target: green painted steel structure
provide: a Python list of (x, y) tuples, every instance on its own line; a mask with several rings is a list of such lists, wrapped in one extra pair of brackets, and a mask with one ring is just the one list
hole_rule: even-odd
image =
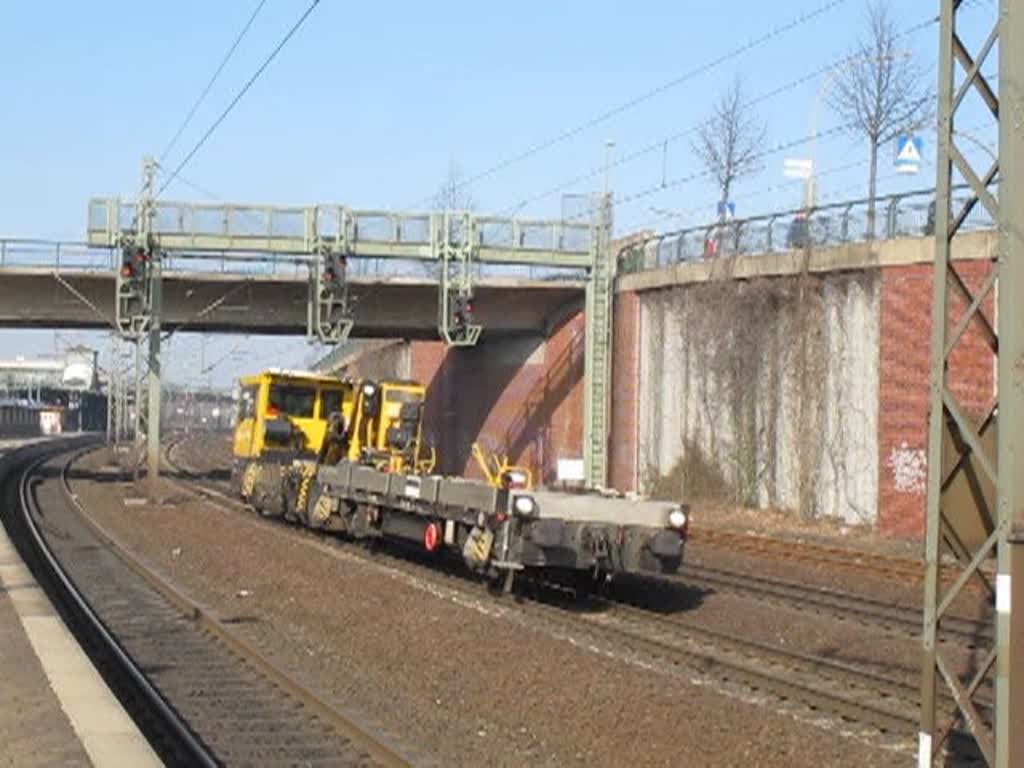
[[(577, 271), (586, 275), (585, 439), (584, 460), (588, 485), (599, 486), (606, 482), (608, 387), (610, 364), (612, 284), (615, 269), (611, 252), (611, 199), (607, 194), (593, 208), (591, 219), (532, 220), (478, 215), (467, 211), (405, 212), (354, 209), (340, 205), (287, 206), (157, 201), (152, 194), (153, 162), (145, 160), (143, 190), (138, 200), (129, 202), (114, 198), (89, 200), (87, 244), (94, 247), (142, 249), (147, 253), (146, 286), (136, 291), (118, 274), (117, 326), (127, 338), (149, 337), (150, 411), (159, 413), (160, 276), (162, 260), (173, 255), (280, 254), (296, 256), (309, 267), (308, 335), (326, 344), (342, 344), (359, 318), (347, 303), (346, 265), (355, 260), (389, 261), (395, 265), (417, 263), (438, 281), (438, 336), (452, 347), (476, 345), (485, 329), (472, 319), (474, 287), (481, 269), (500, 266)], [(158, 429), (149, 429), (148, 449), (150, 477), (158, 476)]]
[[(940, 31), (938, 192), (932, 321), (932, 364), (928, 464), (928, 490), (919, 766), (930, 766), (943, 757), (952, 733), (960, 732), (988, 765), (1003, 768), (1024, 765), (1024, 546), (1024, 307), (1024, 237), (1019, 218), (1024, 205), (1024, 7), (1016, 0), (999, 0), (997, 13), (993, 8), (991, 32), (973, 52), (958, 32), (958, 19), (968, 4), (960, 0), (941, 0)], [(969, 583), (976, 583), (993, 602), (996, 630), (991, 647), (978, 649), (975, 666), (964, 674), (942, 646), (942, 620)], [(968, 278), (953, 255), (953, 240), (974, 208), (980, 204), (998, 225), (1000, 246), (986, 276)], [(972, 372), (959, 370), (955, 354), (968, 331), (989, 345), (997, 371), (994, 398), (985, 412), (974, 418), (962, 400)], [(955, 121), (969, 95), (999, 121), (999, 152), (996, 158), (985, 157), (983, 173), (961, 149)], [(965, 205), (953, 208), (952, 188), (955, 175), (970, 185), (972, 195)], [(981, 70), (994, 50), (999, 58), (998, 92)], [(942, 578), (942, 557), (951, 557), (959, 564), (951, 585)], [(947, 686), (956, 704), (953, 712), (940, 708), (939, 686)], [(989, 682), (995, 683), (990, 710), (981, 700)], [(962, 739), (955, 751), (966, 751)]]
[(611, 247), (612, 231), (612, 198), (606, 192), (597, 204), (597, 214), (592, 251), (593, 265), (587, 286), (585, 303), (586, 335), (584, 369), (584, 469), (586, 484), (592, 487), (603, 486), (607, 481), (607, 459), (609, 432), (608, 424), (610, 403), (609, 387), (611, 374), (613, 292), (617, 258)]

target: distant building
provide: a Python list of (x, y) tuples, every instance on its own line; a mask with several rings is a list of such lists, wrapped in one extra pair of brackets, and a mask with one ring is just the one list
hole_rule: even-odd
[(67, 348), (62, 355), (41, 355), (34, 358), (19, 357), (0, 361), (0, 400), (17, 402), (60, 415), (60, 428), (53, 424), (54, 416), (47, 416), (47, 428), (68, 431), (105, 429), (106, 423), (106, 393), (102, 391), (97, 364), (98, 352), (84, 345)]
[(99, 381), (97, 371), (97, 352), (86, 346), (69, 347), (62, 356), (41, 356), (34, 358), (17, 357), (12, 360), (0, 360), (0, 391), (7, 394), (24, 392), (29, 393), (43, 389), (56, 389), (81, 392), (99, 390)]

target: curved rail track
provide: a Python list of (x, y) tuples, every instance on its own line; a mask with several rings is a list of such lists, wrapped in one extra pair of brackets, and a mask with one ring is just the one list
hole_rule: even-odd
[(32, 487), (38, 469), (49, 458), (47, 451), (36, 457), (37, 450), (32, 450), (24, 457), (15, 458), (0, 480), (5, 504), (3, 522), (21, 555), (64, 619), (138, 724), (162, 759), (167, 762), (203, 766), (218, 766), (216, 758), (196, 736), (182, 717), (164, 700), (136, 662), (128, 655), (94, 610), (90, 602), (77, 587), (48, 544), (40, 521), (42, 517)]
[[(814, 716), (827, 715), (846, 723), (858, 723), (901, 739), (917, 732), (918, 681), (890, 676), (867, 667), (801, 653), (708, 628), (675, 615), (661, 613), (644, 599), (625, 596), (580, 596), (563, 587), (543, 583), (525, 587), (519, 594), (530, 598), (515, 604), (529, 626), (547, 626), (558, 634), (578, 635), (581, 631), (610, 648), (637, 654), (667, 669), (684, 668), (779, 699), (787, 706), (809, 709)], [(416, 579), (461, 592), (477, 600), (487, 588), (465, 577), (459, 568), (425, 568), (417, 560), (378, 549), (372, 556), (340, 539), (243, 513), (252, 524), (273, 527), (344, 549), (358, 557), (412, 575)], [(224, 484), (178, 462), (174, 455), (177, 442), (165, 452), (169, 466), (190, 482), (181, 484), (223, 508), (242, 511), (248, 508), (228, 493)], [(803, 603), (805, 594), (789, 593), (776, 583), (779, 598)], [(829, 610), (842, 610), (838, 597)], [(725, 576), (704, 571), (708, 579)], [(872, 609), (861, 606), (866, 615)], [(666, 588), (679, 587), (668, 582)]]
[(83, 514), (68, 481), (68, 470), (80, 450), (69, 456), (67, 447), (50, 448), (44, 455), (6, 475), (6, 484), (18, 483), (20, 500), (18, 514), (7, 514), (5, 523), (71, 626), (162, 759), (172, 765), (272, 765), (407, 766), (411, 761), (376, 733), (267, 660), (231, 626), (258, 618), (239, 616), (223, 620), (181, 592), (131, 554)]

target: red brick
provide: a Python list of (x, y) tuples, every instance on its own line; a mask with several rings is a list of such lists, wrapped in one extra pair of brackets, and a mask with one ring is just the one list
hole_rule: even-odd
[[(898, 536), (921, 536), (924, 531), (926, 497), (922, 489), (910, 490), (897, 488), (889, 458), (905, 444), (912, 451), (927, 451), (927, 424), (930, 394), (932, 267), (926, 264), (883, 268), (881, 285), (879, 415), (879, 526), (883, 533)], [(988, 407), (993, 393), (992, 358), (981, 332), (972, 324), (950, 357), (952, 389), (969, 414), (976, 417)], [(974, 289), (986, 278), (989, 265), (983, 262), (962, 263), (958, 265), (965, 282)], [(951, 297), (949, 327), (954, 326), (967, 305), (957, 297)], [(987, 316), (992, 317), (991, 298), (985, 305)]]

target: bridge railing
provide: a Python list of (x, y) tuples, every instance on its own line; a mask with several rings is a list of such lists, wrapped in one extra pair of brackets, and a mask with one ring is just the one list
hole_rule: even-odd
[[(151, 229), (165, 249), (174, 251), (267, 252), (279, 254), (312, 254), (319, 246), (342, 245), (352, 257), (436, 261), (437, 253), (436, 241), (444, 241), (443, 223), (447, 215), (449, 245), (462, 248), (471, 239), (478, 260), (485, 263), (587, 267), (593, 229), (591, 222), (523, 219), (475, 215), (469, 212), (430, 213), (356, 209), (335, 205), (293, 207), (157, 201)], [(117, 244), (123, 232), (137, 231), (137, 204), (113, 198), (89, 200), (87, 243), (109, 247)]]
[[(165, 274), (209, 274), (261, 278), (306, 279), (316, 259), (308, 255), (265, 252), (204, 252), (171, 251), (165, 256), (163, 267)], [(119, 268), (119, 256), (116, 248), (77, 242), (25, 239), (0, 239), (0, 268), (31, 268), (53, 270), (60, 272), (111, 272)], [(371, 280), (402, 279), (437, 280), (439, 265), (435, 262), (412, 259), (380, 258), (353, 258), (349, 263), (350, 276), (357, 279)], [(477, 280), (528, 279), (553, 282), (586, 280), (587, 270), (580, 267), (568, 267), (491, 263), (474, 263), (472, 269)]]
[(29, 267), (40, 267), (60, 270), (95, 271), (106, 271), (116, 269), (114, 251), (110, 248), (92, 246), (86, 243), (49, 240), (17, 239), (0, 239), (0, 268)]
[[(934, 189), (927, 189), (876, 197), (874, 209), (874, 234), (869, 224), (870, 199), (866, 198), (819, 206), (810, 210), (799, 209), (695, 226), (634, 240), (619, 253), (619, 273), (633, 273), (682, 262), (696, 262), (729, 256), (768, 254), (809, 247), (826, 247), (866, 241), (934, 235)], [(976, 206), (965, 222), (964, 230), (990, 228), (994, 225), (982, 206)], [(966, 187), (957, 188), (953, 206), (954, 213), (967, 201)]]

